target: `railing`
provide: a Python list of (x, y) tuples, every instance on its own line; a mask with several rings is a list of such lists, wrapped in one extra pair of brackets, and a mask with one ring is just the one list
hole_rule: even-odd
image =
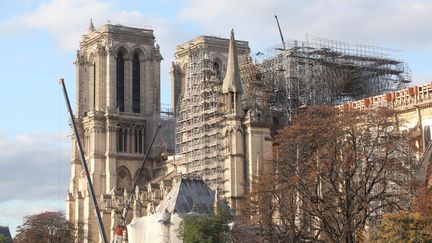
[(362, 110), (365, 109), (381, 107), (398, 108), (410, 105), (420, 104), (421, 103), (432, 99), (432, 82), (418, 86), (415, 86), (381, 95), (366, 98), (362, 100), (351, 102), (336, 106), (336, 108), (341, 109), (358, 109)]

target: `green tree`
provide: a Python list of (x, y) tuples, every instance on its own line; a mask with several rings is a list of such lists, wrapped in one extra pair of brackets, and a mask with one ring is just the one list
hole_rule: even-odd
[(75, 233), (76, 231), (72, 224), (66, 220), (64, 214), (61, 212), (44, 212), (36, 215), (25, 216), (22, 225), (17, 227), (17, 234), (14, 239), (16, 241), (22, 243), (30, 242), (33, 243), (54, 243), (61, 242), (66, 243), (71, 242), (75, 242)]
[(207, 216), (186, 216), (181, 223), (178, 232), (180, 238), (186, 243), (211, 243), (226, 242), (229, 236), (229, 229), (228, 225), (229, 221), (229, 216), (224, 213), (220, 213)]
[(432, 236), (432, 189), (421, 184), (417, 189), (417, 192), (413, 200), (413, 212), (405, 211), (393, 214), (385, 214), (380, 223), (373, 233), (373, 240), (380, 242), (393, 242), (397, 241), (412, 242), (432, 242)]
[(405, 212), (399, 212), (401, 213), (389, 214), (384, 215), (381, 224), (377, 228), (374, 235), (374, 241), (377, 242), (432, 242), (432, 227), (429, 221), (417, 213)]
[(0, 243), (8, 243), (13, 241), (8, 237), (4, 236), (6, 235), (0, 234)]

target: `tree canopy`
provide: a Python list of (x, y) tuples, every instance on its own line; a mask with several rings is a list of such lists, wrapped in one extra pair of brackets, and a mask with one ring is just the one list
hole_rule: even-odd
[(413, 200), (412, 211), (404, 211), (392, 214), (385, 214), (380, 223), (373, 233), (373, 239), (377, 242), (432, 242), (432, 188), (424, 186), (419, 186)]
[(17, 234), (14, 239), (18, 242), (29, 243), (54, 243), (61, 242), (66, 243), (71, 242), (75, 242), (75, 230), (71, 223), (66, 220), (64, 214), (61, 212), (43, 212), (43, 213), (27, 216), (24, 217), (23, 224), (17, 227)]
[(366, 225), (374, 225), (383, 213), (409, 208), (411, 193), (410, 180), (415, 163), (410, 138), (399, 126), (400, 122), (396, 117), (394, 111), (385, 109), (361, 111), (357, 110), (340, 111), (332, 107), (319, 106), (321, 107), (309, 107), (296, 117), (292, 125), (278, 132), (272, 172), (259, 178), (260, 183), (251, 193), (246, 203), (245, 212), (264, 240), (273, 241), (293, 241), (308, 240), (330, 242), (354, 242), (361, 237)]
[(0, 234), (0, 243), (7, 243), (12, 242), (12, 239), (9, 237), (2, 234)]
[(213, 243), (226, 242), (228, 236), (229, 230), (230, 230), (228, 226), (229, 220), (229, 216), (222, 212), (221, 212), (207, 216), (186, 216), (180, 225), (178, 233), (179, 237), (186, 243)]

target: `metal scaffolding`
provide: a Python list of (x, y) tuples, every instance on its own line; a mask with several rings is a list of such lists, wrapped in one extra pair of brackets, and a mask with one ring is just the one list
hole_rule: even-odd
[[(240, 72), (244, 91), (242, 108), (246, 111), (256, 106), (273, 116), (273, 131), (287, 124), (303, 105), (325, 104), (335, 105), (403, 88), (410, 80), (409, 70), (402, 60), (400, 51), (364, 45), (355, 45), (347, 43), (316, 38), (302, 42), (291, 40), (285, 41), (285, 48), (278, 46), (273, 47), (264, 52), (251, 57), (248, 52), (239, 57)], [(213, 47), (195, 45), (190, 43), (180, 47), (183, 59), (176, 64), (181, 68), (174, 72), (181, 87), (177, 101), (175, 137), (176, 153), (179, 157), (176, 163), (186, 169), (186, 173), (201, 176), (212, 189), (223, 188), (224, 160), (223, 153), (224, 147), (222, 131), (224, 124), (224, 115), (221, 100), (221, 91), (224, 68), (223, 62), (212, 54), (222, 45), (217, 37)]]
[(223, 116), (220, 100), (222, 82), (218, 74), (218, 67), (214, 66), (213, 57), (208, 55), (206, 51), (202, 50), (196, 50), (190, 53), (189, 61), (187, 67), (184, 87), (179, 98), (179, 105), (177, 109), (176, 126), (176, 153), (182, 155), (182, 160), (178, 163), (186, 165), (187, 174), (194, 174), (203, 178), (212, 189), (222, 188), (223, 184), (223, 174), (222, 137), (221, 132)]
[(245, 87), (250, 87), (244, 98), (249, 104), (253, 99), (260, 103), (262, 107), (268, 107), (284, 116), (290, 121), (293, 115), (297, 113), (299, 107), (304, 105), (325, 104), (333, 105), (364, 98), (403, 88), (411, 81), (409, 68), (402, 59), (400, 51), (386, 48), (364, 45), (353, 44), (320, 38), (316, 38), (302, 42), (294, 40), (285, 41), (285, 49), (282, 45), (272, 47), (263, 53), (258, 53), (254, 61), (243, 62), (241, 66), (242, 77)]

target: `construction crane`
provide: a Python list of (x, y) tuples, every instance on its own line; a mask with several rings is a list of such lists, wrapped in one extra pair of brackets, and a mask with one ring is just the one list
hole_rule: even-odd
[[(73, 113), (68, 96), (67, 90), (64, 81), (64, 79), (60, 79), (59, 83), (61, 84), (70, 119), (74, 133), (78, 147), (83, 168), (84, 168), (91, 199), (95, 210), (94, 210), (96, 217), (98, 225), (100, 235), (104, 243), (108, 243), (109, 242), (107, 237), (101, 216), (100, 210), (97, 202), (92, 181), (91, 180), (90, 174), (84, 154), (81, 142), (77, 129)], [(141, 177), (141, 175), (147, 160), (151, 152), (152, 147), (159, 131), (161, 127), (161, 123), (159, 123), (158, 127), (154, 135), (151, 143), (148, 148), (147, 152), (130, 189), (129, 196), (127, 202), (130, 202), (133, 190), (136, 186)], [(130, 208), (129, 204), (125, 204), (120, 216), (122, 220), (122, 225), (126, 227), (126, 221), (128, 213)], [(159, 151), (162, 153), (164, 149), (163, 148)]]
[(59, 82), (62, 87), (65, 100), (69, 114), (73, 130), (80, 155), (81, 160), (81, 164), (84, 169), (87, 180), (88, 189), (90, 193), (90, 197), (93, 204), (95, 210), (94, 210), (97, 220), (100, 235), (104, 243), (108, 243), (109, 242), (107, 237), (103, 223), (95, 194), (94, 189), (85, 157), (78, 131), (75, 123), (75, 119), (72, 110), (69, 100), (68, 95), (64, 81), (63, 77)]
[(285, 52), (286, 48), (286, 47), (284, 39), (280, 26), (277, 15), (274, 15), (275, 18), (277, 23), (278, 28), (282, 42), (283, 49)]
[[(286, 45), (280, 25), (277, 15), (274, 15), (277, 25), (281, 40), (282, 44), (282, 53), (281, 55), (282, 61), (278, 70), (281, 71), (283, 76), (282, 78), (284, 82), (284, 87), (280, 87), (276, 84), (277, 80), (275, 78), (275, 87), (276, 105), (278, 109), (283, 109), (283, 111), (287, 116), (289, 124), (291, 123), (293, 115), (297, 114), (298, 106), (298, 95), (296, 91), (298, 84), (296, 80), (292, 75), (289, 69), (291, 68), (287, 66), (287, 53)], [(281, 99), (287, 99), (285, 101)]]

